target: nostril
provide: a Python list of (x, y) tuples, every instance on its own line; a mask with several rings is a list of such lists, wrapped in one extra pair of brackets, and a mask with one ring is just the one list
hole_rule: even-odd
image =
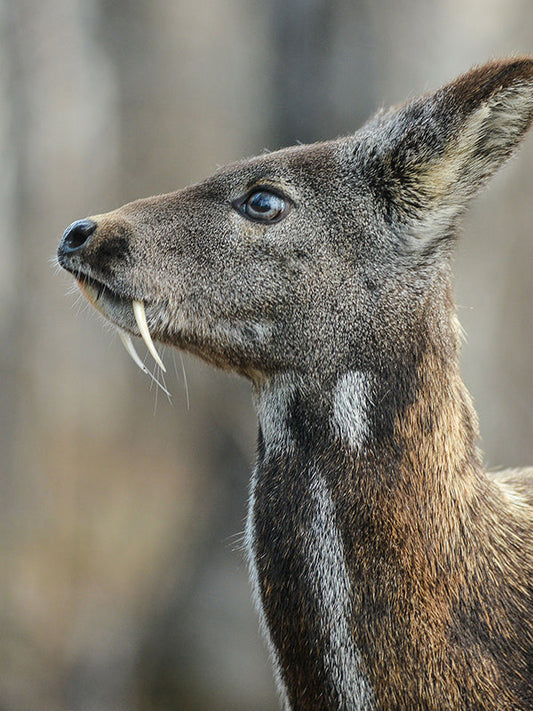
[(64, 254), (71, 253), (80, 250), (86, 243), (96, 229), (97, 225), (95, 222), (89, 219), (83, 219), (74, 222), (68, 226), (64, 233), (60, 246), (60, 251)]

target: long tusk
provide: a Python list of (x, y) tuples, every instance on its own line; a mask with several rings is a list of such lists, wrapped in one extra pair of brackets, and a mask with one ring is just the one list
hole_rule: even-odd
[(133, 300), (132, 303), (135, 319), (140, 332), (140, 334), (152, 356), (163, 372), (167, 371), (154, 345), (148, 328), (144, 304), (143, 301)]
[(118, 334), (126, 350), (137, 366), (153, 380), (165, 393), (171, 399), (171, 394), (162, 384), (147, 368), (140, 358), (134, 346), (130, 336), (128, 333), (117, 327)]

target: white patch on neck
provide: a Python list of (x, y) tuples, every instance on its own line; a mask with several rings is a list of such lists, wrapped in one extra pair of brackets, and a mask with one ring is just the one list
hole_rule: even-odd
[(343, 552), (343, 545), (337, 528), (335, 508), (323, 477), (318, 473), (313, 477), (310, 495), (315, 508), (315, 513), (308, 535), (308, 576), (320, 610), (321, 625), (325, 635), (324, 667), (336, 690), (340, 700), (339, 710), (347, 711), (371, 711), (375, 708), (372, 690), (362, 666), (360, 655), (353, 637), (351, 624), (352, 612), (351, 584)]
[(258, 614), (261, 633), (266, 641), (273, 667), (275, 681), (283, 711), (291, 711), (291, 708), (286, 687), (282, 676), (281, 667), (278, 654), (271, 637), (265, 614), (262, 606), (259, 580), (255, 557), (255, 523), (254, 519), (255, 499), (255, 490), (258, 472), (254, 471), (251, 480), (250, 494), (245, 534), (245, 547), (247, 554), (249, 575), (252, 591), (252, 598)]
[(347, 445), (356, 452), (360, 451), (368, 439), (370, 432), (368, 417), (368, 413), (372, 404), (371, 397), (371, 375), (357, 371), (350, 371), (339, 378), (333, 392), (333, 424)]
[(267, 455), (277, 451), (288, 452), (293, 450), (294, 442), (287, 421), (289, 413), (289, 405), (296, 388), (295, 380), (291, 375), (285, 374), (273, 378), (262, 384), (256, 391), (254, 395), (254, 401)]

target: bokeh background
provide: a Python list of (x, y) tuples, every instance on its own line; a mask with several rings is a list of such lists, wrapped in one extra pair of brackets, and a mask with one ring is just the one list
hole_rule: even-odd
[[(246, 382), (215, 372), (191, 358), (165, 352), (172, 403), (131, 363), (115, 334), (71, 292), (70, 279), (50, 262), (64, 227), (74, 219), (107, 210), (138, 197), (173, 190), (210, 174), (220, 164), (298, 141), (306, 142), (352, 132), (377, 108), (435, 87), (471, 66), (492, 57), (533, 50), (533, 3), (529, 0), (169, 0), (0, 0), (0, 711), (272, 711), (278, 707), (270, 667), (251, 603), (241, 547), (249, 473), (254, 457), (255, 419)], [(457, 297), (468, 340), (464, 348), (463, 373), (478, 406), (487, 462), (493, 467), (533, 463), (533, 320), (533, 140), (533, 136), (474, 204), (465, 221), (457, 262)]]

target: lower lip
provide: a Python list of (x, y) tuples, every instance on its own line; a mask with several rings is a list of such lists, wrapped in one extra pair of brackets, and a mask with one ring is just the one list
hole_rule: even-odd
[(94, 304), (97, 299), (97, 291), (91, 286), (85, 282), (80, 280), (77, 280), (78, 287), (87, 300)]
[(99, 291), (87, 283), (81, 280), (77, 279), (77, 283), (80, 290), (83, 295), (95, 309), (105, 316), (106, 314), (101, 304), (101, 300), (99, 300), (98, 295)]

